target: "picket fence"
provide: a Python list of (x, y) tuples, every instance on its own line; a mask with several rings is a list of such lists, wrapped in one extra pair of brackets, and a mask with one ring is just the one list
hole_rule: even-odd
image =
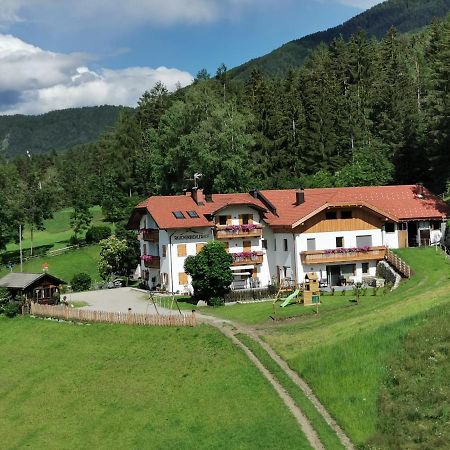
[(84, 322), (96, 322), (148, 326), (177, 327), (193, 327), (197, 326), (195, 313), (189, 314), (160, 315), (126, 312), (127, 313), (119, 312), (93, 311), (61, 306), (54, 306), (31, 303), (30, 314), (37, 316)]

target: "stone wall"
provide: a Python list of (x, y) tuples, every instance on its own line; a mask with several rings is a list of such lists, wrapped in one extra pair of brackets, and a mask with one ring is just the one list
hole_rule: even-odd
[(396, 289), (400, 283), (402, 278), (401, 277), (386, 261), (380, 261), (377, 266), (377, 277), (383, 278), (385, 279), (387, 283), (389, 283), (393, 285), (393, 289)]

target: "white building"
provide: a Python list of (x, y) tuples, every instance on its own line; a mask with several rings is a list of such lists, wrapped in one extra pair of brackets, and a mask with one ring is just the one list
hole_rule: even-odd
[(294, 284), (302, 282), (307, 272), (316, 272), (324, 284), (335, 285), (351, 280), (359, 281), (366, 275), (374, 277), (377, 263), (385, 257), (386, 249), (431, 244), (440, 240), (449, 211), (447, 205), (420, 185), (396, 186), (316, 189), (251, 191), (250, 193), (205, 195), (201, 189), (194, 189), (184, 195), (151, 197), (136, 207), (128, 224), (129, 228), (139, 230), (142, 276), (150, 288), (161, 288), (175, 292), (191, 292), (190, 280), (184, 271), (184, 262), (187, 256), (197, 254), (208, 240), (221, 240), (235, 260), (231, 267), (235, 277), (231, 288), (238, 289), (266, 286), (274, 282), (288, 281)]

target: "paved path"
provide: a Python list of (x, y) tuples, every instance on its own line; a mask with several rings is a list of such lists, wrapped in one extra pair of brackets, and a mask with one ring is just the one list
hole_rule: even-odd
[[(68, 302), (81, 301), (87, 302), (89, 305), (79, 309), (93, 310), (111, 312), (127, 312), (130, 307), (133, 313), (141, 313), (156, 314), (157, 312), (152, 302), (148, 300), (148, 293), (133, 288), (126, 287), (122, 288), (108, 289), (101, 290), (67, 294), (67, 298)], [(159, 314), (164, 315), (179, 314), (177, 310), (168, 309), (156, 306)]]

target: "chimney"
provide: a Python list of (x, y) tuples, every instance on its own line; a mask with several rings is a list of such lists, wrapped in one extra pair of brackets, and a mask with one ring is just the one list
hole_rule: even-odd
[(304, 203), (305, 201), (305, 195), (304, 191), (296, 191), (296, 199), (295, 206), (298, 206)]
[(424, 188), (423, 183), (417, 183), (416, 186), (416, 194), (417, 198), (422, 199), (424, 198)]
[(204, 199), (203, 189), (193, 187), (191, 190), (191, 195), (193, 199), (197, 204), (198, 205), (204, 204), (205, 198)]

